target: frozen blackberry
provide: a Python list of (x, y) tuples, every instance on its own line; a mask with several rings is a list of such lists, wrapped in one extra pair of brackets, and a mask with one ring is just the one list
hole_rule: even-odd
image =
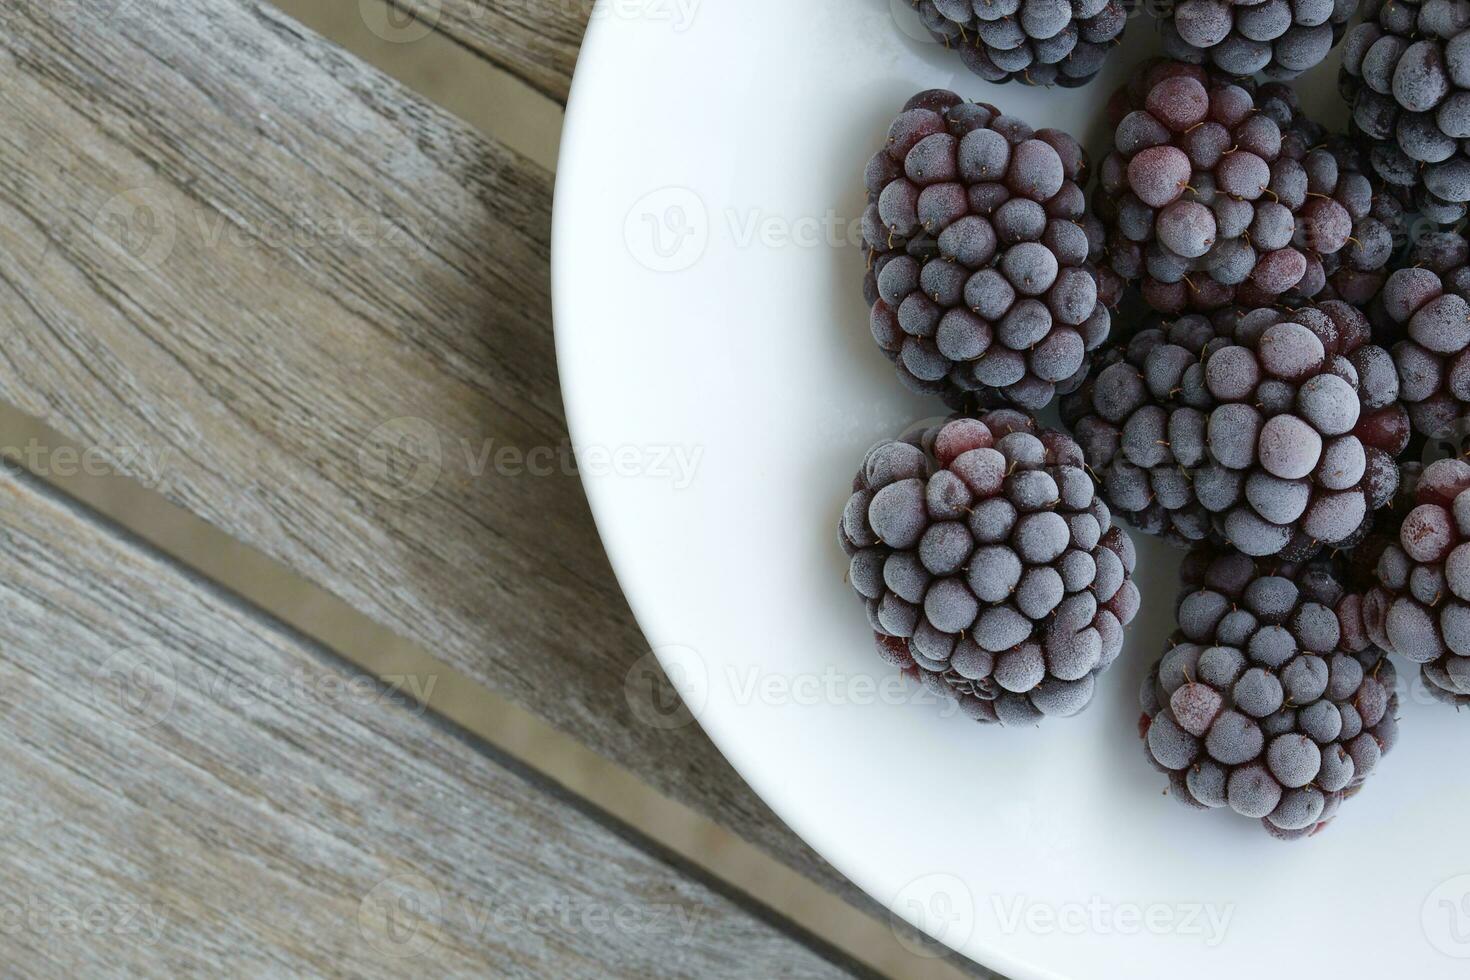
[(1470, 244), (1461, 230), (1426, 230), (1414, 227), (1409, 236), (1413, 243), (1394, 265), (1394, 272), (1403, 271), (1390, 290), (1386, 284), (1366, 307), (1376, 335), (1390, 346), (1408, 337), (1407, 326), (1414, 313), (1437, 287), (1440, 292), (1465, 297), (1470, 296)]
[(1282, 133), (1281, 157), (1273, 167), (1273, 190), (1291, 205), (1305, 196), (1305, 201), (1297, 210), (1296, 241), (1305, 244), (1309, 269), (1292, 294), (1317, 300), (1341, 299), (1361, 308), (1380, 292), (1399, 241), (1407, 235), (1407, 221), (1402, 203), (1384, 187), (1383, 182), (1365, 170), (1361, 153), (1348, 137), (1334, 134), (1304, 115), (1295, 89), (1281, 83), (1267, 83), (1256, 89), (1255, 100), (1260, 111), (1275, 121)]
[(1064, 433), (1039, 427), (1030, 415), (1005, 407), (973, 417), (958, 416), (948, 422), (875, 447), (867, 455), (841, 519), (840, 540), (850, 559), (849, 582), (865, 603), (881, 656), (978, 720), (1013, 726), (1034, 725), (1048, 715), (1071, 716), (1089, 705), (1097, 678), (1121, 653), (1124, 629), (1138, 611), (1139, 593), (1131, 578), (1136, 556), (1128, 536), (1115, 525), (1083, 467), (1081, 449)]
[(1110, 349), (1081, 390), (1062, 400), (1062, 417), (1077, 438), (1110, 506), (1144, 530), (1183, 545), (1219, 539), (1254, 557), (1307, 558), (1324, 546), (1349, 547), (1370, 530), (1372, 512), (1390, 503), (1399, 480), (1396, 459), (1409, 442), (1409, 421), (1398, 399), (1398, 378), (1387, 352), (1371, 343), (1367, 317), (1343, 301), (1330, 301), (1290, 312), (1274, 308), (1189, 315), (1141, 330), (1124, 346)]
[(1443, 232), (1423, 238), (1410, 253), (1410, 265), (1393, 272), (1371, 308), (1381, 332), (1400, 338), (1392, 349), (1400, 380), (1401, 393), (1416, 431), (1427, 438), (1448, 444), (1457, 456), (1469, 447), (1463, 445), (1467, 432), (1466, 417), (1470, 407), (1470, 271), (1466, 266), (1467, 246), (1458, 232)]
[(1460, 459), (1443, 459), (1427, 465), (1413, 490), (1412, 508), (1404, 518), (1397, 536), (1381, 552), (1376, 567), (1376, 583), (1363, 599), (1363, 617), (1367, 633), (1374, 643), (1419, 665), (1428, 692), (1458, 706), (1470, 705), (1470, 465)]
[(1034, 411), (1048, 404), (1056, 392), (1073, 391), (1085, 376), (1089, 352), (1106, 340), (1111, 322), (1107, 306), (1121, 290), (1114, 277), (1098, 275), (1090, 260), (1101, 248), (1101, 227), (1087, 215), (1081, 185), (1087, 178), (1088, 160), (1076, 140), (1057, 130), (1036, 130), (988, 105), (964, 102), (952, 92), (930, 91), (912, 98), (890, 129), (887, 146), (871, 159), (865, 175), (869, 202), (862, 224), (870, 268), (865, 283), (873, 336), (909, 388), (943, 397), (956, 410), (999, 397)]
[(1272, 835), (1289, 840), (1314, 834), (1335, 816), (1343, 800), (1355, 794), (1396, 739), (1397, 694), (1393, 666), (1365, 634), (1360, 596), (1346, 588), (1342, 566), (1331, 559), (1291, 565), (1252, 559), (1233, 550), (1202, 548), (1191, 553), (1182, 566), (1183, 589), (1176, 608), (1179, 629), (1166, 653), (1150, 672), (1139, 694), (1144, 713), (1141, 727), (1149, 760), (1169, 777), (1172, 793), (1183, 805), (1200, 809), (1228, 808), (1261, 822)]
[(1352, 128), (1369, 142), (1369, 159), (1376, 173), (1408, 198), (1431, 221), (1447, 224), (1463, 219), (1470, 197), (1470, 8), (1461, 0), (1365, 0), (1362, 21), (1347, 33), (1339, 82), (1342, 94), (1352, 107)]
[[(1393, 241), (1373, 226), (1373, 189), (1353, 176), (1355, 166), (1337, 148), (1306, 143), (1310, 130), (1283, 87), (1263, 92), (1260, 105), (1249, 84), (1225, 81), (1197, 66), (1165, 61), (1148, 63), (1109, 103), (1114, 131), (1113, 149), (1103, 161), (1093, 207), (1106, 228), (1106, 266), (1126, 281), (1137, 281), (1149, 306), (1164, 313), (1305, 301), (1323, 292), (1329, 272), (1378, 270), (1387, 262)], [(1279, 119), (1262, 108), (1269, 101)]]
[(934, 38), (957, 52), (969, 70), (990, 82), (999, 83), (1014, 80), (1031, 85), (1081, 86), (1092, 79), (1103, 65), (1110, 48), (1117, 44), (1127, 22), (1130, 8), (1119, 0), (909, 0)]
[(1358, 9), (1358, 0), (1183, 0), (1178, 5), (1162, 4), (1159, 10), (1164, 49), (1172, 57), (1191, 64), (1209, 64), (1215, 71), (1244, 78), (1259, 73), (1275, 79), (1291, 79), (1322, 62), (1344, 33), (1348, 21)]

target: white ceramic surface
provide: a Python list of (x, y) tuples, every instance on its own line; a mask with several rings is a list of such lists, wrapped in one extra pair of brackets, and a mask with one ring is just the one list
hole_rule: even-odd
[[(861, 291), (864, 258), (856, 246), (863, 166), (904, 101), (920, 88), (945, 87), (1083, 137), (1095, 159), (1106, 140), (1102, 107), (1107, 95), (1156, 44), (1151, 22), (1137, 19), (1100, 79), (1082, 90), (989, 86), (965, 72), (949, 53), (925, 40), (901, 0), (603, 0), (583, 49), (564, 135), (554, 222), (554, 295), (558, 353), (568, 414), (594, 513), (620, 582), (648, 638), (714, 742), (771, 807), (830, 862), (878, 900), (967, 955), (1019, 978), (1467, 977), (1470, 960), (1470, 720), (1404, 689), (1401, 745), (1333, 826), (1313, 840), (1287, 846), (1233, 814), (1189, 812), (1162, 794), (1166, 782), (1145, 763), (1137, 734), (1137, 685), (1170, 629), (1178, 555), (1137, 533), (1144, 610), (1086, 714), (1024, 732), (978, 727), (885, 679), (834, 535), (853, 469), (869, 445), (942, 407), (904, 393), (870, 338)], [(1335, 68), (1323, 66), (1301, 85), (1308, 101), (1344, 115), (1335, 102)], [(630, 713), (654, 725), (679, 722), (635, 702)]]

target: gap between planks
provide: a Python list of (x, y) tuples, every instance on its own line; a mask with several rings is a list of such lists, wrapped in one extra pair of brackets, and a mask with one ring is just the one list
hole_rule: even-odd
[(600, 978), (613, 976), (828, 979), (871, 975), (774, 916), (603, 819), (569, 794), (388, 688), (379, 687), (331, 653), (172, 561), (112, 522), (21, 469), (0, 465), (1, 606), (5, 609), (5, 656), (0, 659), (0, 777), (6, 786), (0, 886), (6, 910), (0, 976), (213, 976), (226, 961), (234, 975), (329, 976), (396, 979), (411, 965), (416, 975)]
[(516, 151), (548, 171), (555, 172), (564, 112), (562, 105), (450, 37), (385, 0), (269, 0), (279, 10), (466, 122), (484, 135)]
[(61, 450), (82, 461), (90, 449), (14, 407), (0, 401), (0, 457), (126, 529), (147, 544), (383, 682), (402, 676), (435, 677), (418, 698), (426, 707), (626, 828), (631, 828), (692, 867), (739, 892), (864, 969), (905, 980), (966, 980), (974, 967), (916, 955), (900, 942), (897, 932), (688, 807), (661, 795), (629, 771), (612, 763), (539, 718), (434, 657), (427, 649), (386, 629), (289, 569), (127, 477), (84, 467), (45, 466)]

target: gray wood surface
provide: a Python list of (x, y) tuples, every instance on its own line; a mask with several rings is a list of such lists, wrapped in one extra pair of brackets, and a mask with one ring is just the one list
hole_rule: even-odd
[[(226, 967), (236, 976), (833, 977), (846, 974), (727, 900), (658, 861), (405, 704), (403, 699), (197, 581), (40, 485), (0, 469), (0, 603), (7, 633), (0, 665), (0, 939), (0, 975), (211, 975)], [(399, 690), (435, 682), (418, 676), (395, 682)]]
[[(594, 0), (391, 0), (400, 11), (411, 14), (424, 29), (431, 28), (449, 36), (556, 101), (565, 104), (573, 70), (586, 26), (593, 12)], [(672, 27), (683, 23), (702, 0), (624, 0), (608, 5), (606, 15), (666, 19)], [(421, 30), (412, 22), (394, 19), (400, 43), (414, 43)]]
[(185, 0), (169, 5), (84, 0), (16, 8), (0, 38), (0, 325), (0, 397), (105, 453), (121, 470), (336, 594), (376, 621), (428, 644), (439, 656), (820, 882), (857, 901), (857, 893), (770, 814), (695, 727), (650, 727), (626, 697), (624, 679), (647, 650), (605, 562), (575, 477), (556, 466), (544, 477), (497, 464), (497, 451), (560, 450), (565, 440), (547, 306), (550, 175), (476, 134), (270, 8), (252, 0)]

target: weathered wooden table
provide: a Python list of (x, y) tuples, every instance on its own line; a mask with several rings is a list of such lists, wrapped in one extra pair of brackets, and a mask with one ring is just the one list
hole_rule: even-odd
[(955, 975), (966, 970), (906, 938), (766, 810), (695, 727), (679, 720), (606, 564), (567, 454), (548, 310), (548, 243), (555, 138), (590, 0), (227, 0), (7, 0), (0, 10), (0, 445), (11, 464), (0, 479), (0, 729), (5, 837), (0, 850), (0, 974), (93, 974), (703, 976)]

